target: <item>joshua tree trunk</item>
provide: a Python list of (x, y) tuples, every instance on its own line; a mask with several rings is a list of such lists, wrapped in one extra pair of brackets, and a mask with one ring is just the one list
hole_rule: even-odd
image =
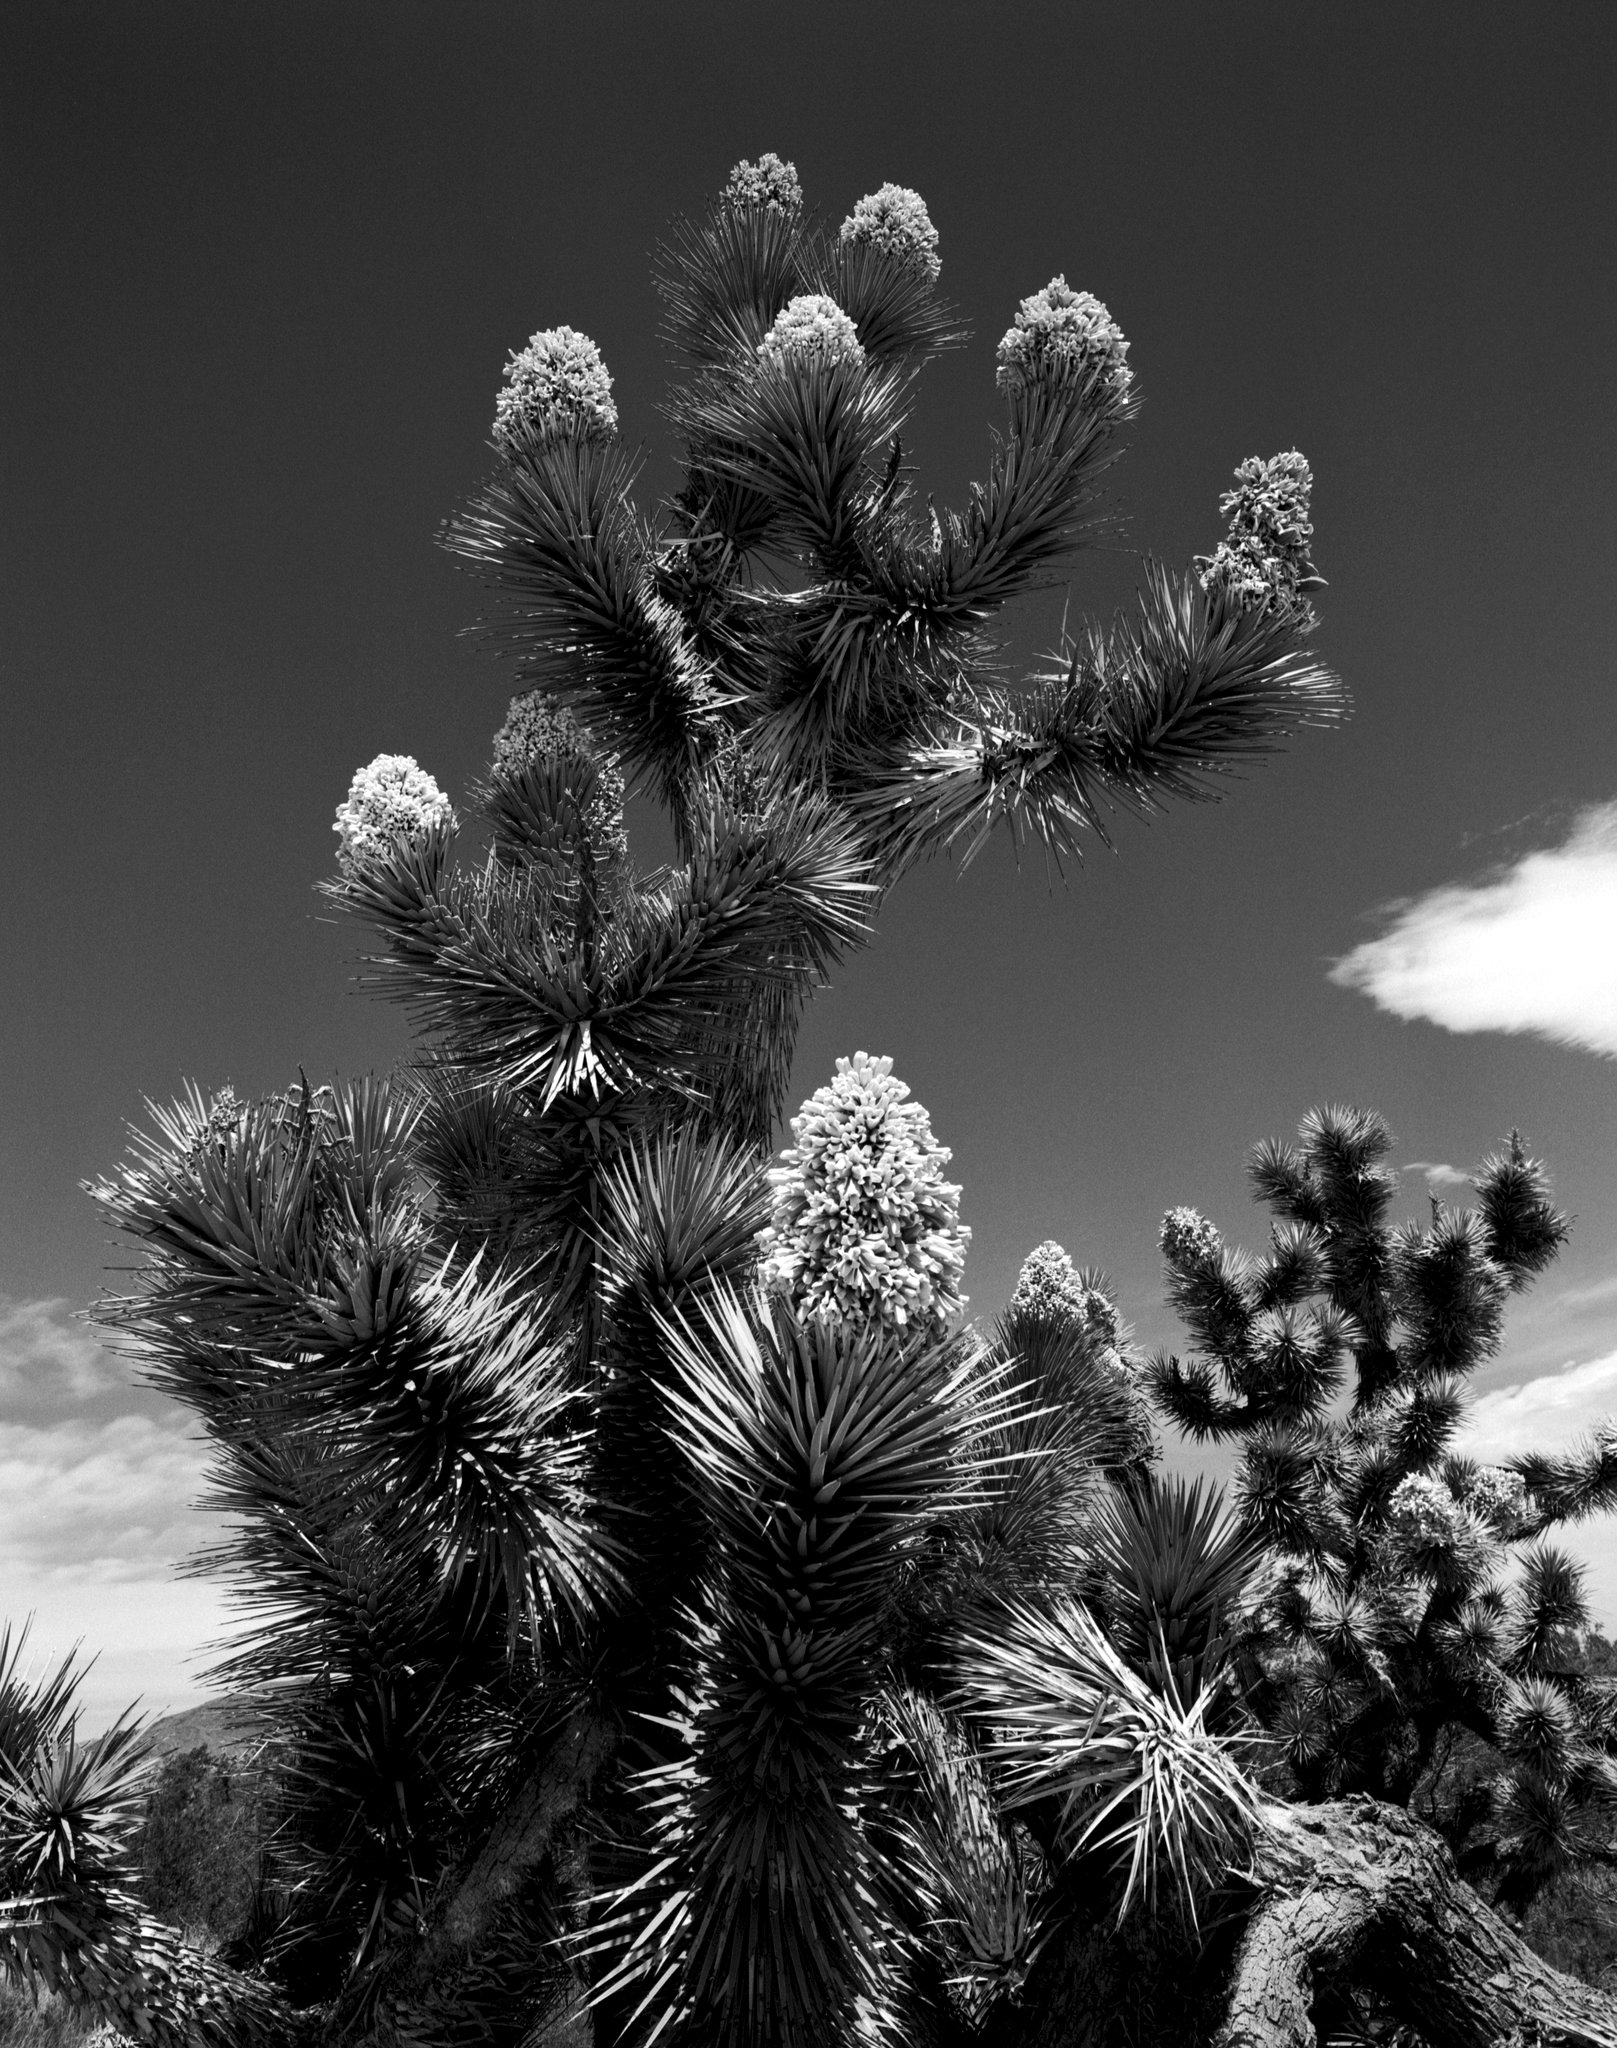
[(1551, 2048), (1617, 2048), (1617, 2001), (1549, 1968), (1460, 1878), (1442, 1840), (1401, 1810), (1362, 1798), (1311, 1808), (1271, 1808), (1272, 1828), (1259, 1854), (1260, 1899), (1240, 1942), (1216, 2048), (1314, 2048), (1314, 1995), (1331, 1987), (1369, 1989), (1395, 2018), (1417, 2028), (1432, 2048), (1496, 2048), (1515, 2039)]

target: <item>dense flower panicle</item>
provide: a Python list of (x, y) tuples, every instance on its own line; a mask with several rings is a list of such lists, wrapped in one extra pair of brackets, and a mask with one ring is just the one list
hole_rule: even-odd
[(958, 1285), (971, 1233), (959, 1220), (959, 1187), (942, 1178), (951, 1151), (934, 1141), (927, 1112), (892, 1075), (892, 1060), (860, 1053), (837, 1061), (836, 1077), (809, 1099), (791, 1125), (794, 1141), (769, 1176), (774, 1195), (771, 1223), (762, 1240), (766, 1286), (789, 1299), (799, 1312), (878, 1322), (906, 1332), (943, 1331), (966, 1305)]
[(1520, 1474), (1506, 1467), (1484, 1466), (1471, 1475), (1463, 1490), (1463, 1503), (1508, 1538), (1522, 1532), (1531, 1520), (1531, 1506), (1527, 1486)]
[(937, 280), (942, 267), (937, 248), (939, 237), (920, 195), (912, 189), (889, 182), (859, 200), (839, 229), (842, 244), (868, 244)]
[(347, 800), (338, 808), (333, 829), (339, 835), (338, 863), (348, 869), (361, 860), (385, 856), (400, 837), (414, 843), (425, 839), (431, 832), (452, 827), (456, 821), (453, 807), (430, 773), (423, 770), (412, 756), (382, 754), (354, 774)]
[(1310, 465), (1298, 451), (1287, 451), (1267, 460), (1250, 456), (1236, 469), (1237, 487), (1222, 496), (1219, 508), (1228, 520), (1228, 535), (1211, 556), (1195, 558), (1204, 590), (1220, 587), (1244, 610), (1297, 607), (1304, 602), (1302, 592), (1321, 583), (1309, 554), (1313, 528), (1309, 519), (1312, 479)]
[(1059, 1243), (1049, 1239), (1037, 1246), (1024, 1262), (1009, 1306), (1011, 1314), (1026, 1314), (1054, 1320), (1073, 1321), (1107, 1347), (1118, 1348), (1123, 1334), (1119, 1311), (1104, 1291), (1076, 1271), (1069, 1256)]
[(592, 761), (599, 779), (598, 797), (589, 806), (586, 820), (591, 846), (597, 860), (626, 860), (629, 851), (624, 816), (625, 779), (615, 754), (597, 752), (583, 726), (567, 708), (547, 700), (544, 690), (536, 689), (511, 698), (506, 719), (492, 741), (494, 774), (513, 773), (528, 761), (571, 755)]
[(245, 1107), (231, 1084), (227, 1083), (207, 1102), (204, 1112), (195, 1119), (194, 1130), (187, 1156), (194, 1161), (210, 1150), (227, 1151), (230, 1142), (240, 1127)]
[(493, 765), (496, 770), (513, 771), (531, 759), (585, 751), (586, 741), (576, 718), (568, 708), (547, 700), (543, 690), (534, 689), (510, 698), (507, 715), (493, 739)]
[(1159, 1245), (1169, 1265), (1177, 1269), (1193, 1268), (1217, 1256), (1223, 1242), (1215, 1226), (1192, 1207), (1182, 1206), (1170, 1210), (1164, 1215), (1159, 1233)]
[(1390, 1536), (1418, 1546), (1451, 1545), (1465, 1532), (1465, 1510), (1443, 1482), (1427, 1474), (1408, 1474), (1393, 1491), (1387, 1506), (1386, 1527)]
[(776, 366), (817, 362), (829, 365), (843, 362), (858, 363), (865, 359), (854, 321), (834, 300), (822, 294), (805, 294), (794, 297), (780, 313), (758, 348), (759, 359)]
[(764, 152), (757, 161), (741, 160), (731, 170), (721, 194), (720, 204), (733, 210), (773, 207), (787, 214), (797, 214), (803, 206), (803, 193), (795, 165), (773, 152)]
[(1099, 367), (1103, 383), (1112, 396), (1121, 397), (1131, 388), (1133, 374), (1126, 362), (1129, 343), (1103, 303), (1087, 292), (1073, 292), (1059, 274), (1045, 287), (1022, 301), (1012, 326), (998, 343), (996, 384), (1007, 395), (1023, 392), (1053, 374)]
[(577, 433), (592, 438), (610, 437), (618, 431), (618, 414), (611, 395), (612, 379), (595, 341), (566, 325), (535, 333), (525, 348), (513, 353), (504, 371), (505, 387), (498, 393), (492, 434), (501, 447), (509, 447), (523, 427), (545, 437)]

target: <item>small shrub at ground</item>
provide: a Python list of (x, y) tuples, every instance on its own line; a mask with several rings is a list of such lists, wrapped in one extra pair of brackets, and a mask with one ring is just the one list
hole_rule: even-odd
[(140, 1841), (141, 1886), (148, 1911), (182, 1928), (191, 1940), (210, 1947), (238, 1933), (246, 1918), (256, 1878), (260, 1839), (260, 1794), (254, 1773), (202, 1746), (166, 1758), (157, 1775)]

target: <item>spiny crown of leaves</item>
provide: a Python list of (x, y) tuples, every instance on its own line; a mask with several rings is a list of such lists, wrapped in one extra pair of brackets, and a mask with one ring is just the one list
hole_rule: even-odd
[(1126, 1663), (1086, 1608), (1064, 1598), (1045, 1606), (1015, 1605), (1001, 1616), (992, 1637), (974, 1630), (961, 1642), (956, 1699), (973, 1720), (990, 1731), (989, 1765), (1011, 1809), (1050, 1804), (1065, 1852), (1114, 1854), (1124, 1872), (1117, 1917), (1121, 1921), (1138, 1898), (1154, 1911), (1160, 1890), (1169, 1890), (1193, 1923), (1211, 1892), (1241, 1865), (1261, 1825), (1259, 1795), (1235, 1762), (1228, 1741), (1211, 1735), (1206, 1722), (1218, 1682), (1185, 1700), (1171, 1686), (1159, 1692)]
[(873, 1321), (884, 1327), (942, 1331), (966, 1306), (958, 1285), (971, 1233), (959, 1220), (960, 1188), (942, 1178), (951, 1151), (934, 1140), (927, 1112), (892, 1073), (892, 1059), (859, 1054), (838, 1060), (834, 1081), (816, 1091), (790, 1123), (794, 1141), (769, 1175), (775, 1203), (763, 1243), (765, 1282), (804, 1313)]

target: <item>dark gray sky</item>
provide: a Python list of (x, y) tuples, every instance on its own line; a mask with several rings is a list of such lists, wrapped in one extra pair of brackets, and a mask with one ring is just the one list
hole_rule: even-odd
[[(975, 1238), (967, 1289), (993, 1309), (1041, 1237), (1108, 1267), (1143, 1338), (1167, 1341), (1153, 1240), (1164, 1206), (1195, 1201), (1237, 1236), (1258, 1229), (1239, 1177), (1244, 1148), (1326, 1097), (1381, 1106), (1409, 1159), (1467, 1169), (1515, 1122), (1550, 1160), (1579, 1232), (1485, 1378), (1496, 1424), (1566, 1427), (1617, 1401), (1617, 985), (1540, 1017), (1559, 966), (1517, 948), (1522, 918), (1572, 884), (1571, 952), (1612, 961), (1616, 813), (1617, 765), (1609, 595), (1617, 555), (1615, 9), (1443, 5), (733, 5), (101, 4), (32, 0), (0, 26), (4, 230), (0, 434), (6, 1002), (0, 1008), (0, 1291), (11, 1303), (0, 1457), (37, 1524), (0, 1548), (40, 1597), (137, 1580), (174, 1531), (151, 1503), (68, 1559), (39, 1533), (75, 1485), (87, 1502), (155, 1470), (120, 1437), (88, 1472), (72, 1430), (137, 1414), (105, 1383), (76, 1423), (52, 1407), (50, 1360), (95, 1378), (64, 1318), (94, 1295), (110, 1252), (77, 1182), (113, 1165), (125, 1120), (190, 1077), (247, 1091), (388, 1063), (404, 1041), (399, 1020), (350, 988), (354, 934), (318, 920), (313, 896), (352, 769), (381, 750), (414, 753), (453, 794), (480, 768), (512, 685), (463, 637), (480, 594), (433, 543), (437, 525), (479, 476), (501, 363), (536, 328), (567, 321), (600, 341), (653, 492), (669, 478), (648, 254), (671, 212), (699, 209), (737, 157), (779, 150), (833, 221), (887, 178), (924, 193), (974, 345), (930, 371), (914, 436), (925, 487), (956, 503), (987, 457), (994, 344), (1021, 298), (1059, 272), (1103, 298), (1127, 332), (1146, 404), (1115, 477), (1124, 541), (1075, 565), (1073, 607), (1125, 599), (1145, 550), (1181, 562), (1219, 537), (1218, 496), (1240, 457), (1299, 446), (1314, 464), (1324, 652), (1354, 690), (1354, 722), (1303, 742), (1214, 806), (1131, 826), (1062, 888), (998, 848), (963, 877), (942, 863), (906, 880), (876, 940), (813, 1010), (798, 1063), (801, 1096), (855, 1048), (890, 1053), (954, 1153)], [(1388, 903), (1447, 888), (1432, 915), (1495, 935), (1481, 1014), (1518, 1035), (1410, 1020), (1327, 978), (1331, 962), (1384, 931)], [(1016, 643), (1030, 658), (1053, 637), (1068, 590), (1027, 607)], [(1413, 1008), (1466, 1022), (1466, 992), (1440, 991)], [(1617, 1550), (1599, 1563), (1604, 1610), (1617, 1616)]]

